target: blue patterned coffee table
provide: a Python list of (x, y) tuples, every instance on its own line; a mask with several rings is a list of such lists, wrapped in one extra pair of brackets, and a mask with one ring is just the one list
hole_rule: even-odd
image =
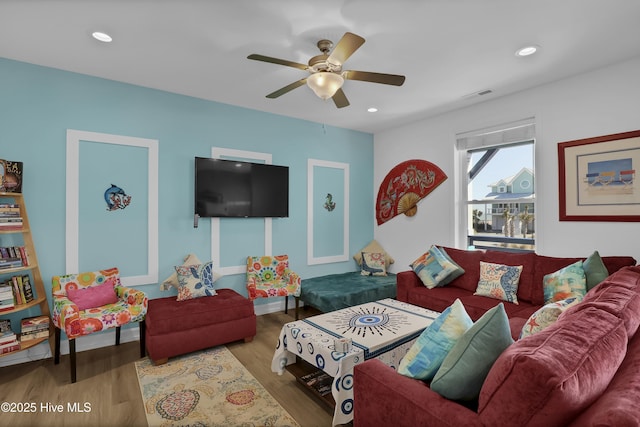
[[(286, 366), (295, 363), (298, 357), (322, 370), (333, 377), (332, 395), (336, 403), (332, 425), (346, 424), (353, 419), (353, 367), (367, 359), (376, 358), (395, 369), (422, 331), (433, 322), (440, 313), (391, 299), (384, 299), (379, 301), (364, 304), (288, 323), (283, 326), (272, 361), (271, 370), (282, 375)], [(349, 337), (352, 341), (352, 349), (347, 352), (336, 351), (334, 340)]]

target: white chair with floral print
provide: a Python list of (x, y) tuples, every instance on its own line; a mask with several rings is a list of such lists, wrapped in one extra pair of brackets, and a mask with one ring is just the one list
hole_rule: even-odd
[(120, 344), (120, 332), (121, 326), (130, 323), (139, 322), (140, 328), (140, 351), (141, 357), (145, 357), (145, 326), (144, 321), (148, 305), (148, 299), (144, 292), (122, 286), (117, 267), (103, 270), (58, 276), (52, 277), (53, 311), (52, 317), (55, 328), (55, 346), (54, 363), (58, 365), (60, 357), (60, 348), (61, 330), (65, 330), (69, 343), (71, 383), (76, 383), (76, 353), (75, 338), (112, 328), (116, 328), (116, 345)]

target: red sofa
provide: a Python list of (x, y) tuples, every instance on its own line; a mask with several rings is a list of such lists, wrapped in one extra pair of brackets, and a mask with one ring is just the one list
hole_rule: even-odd
[[(412, 270), (397, 273), (397, 299), (415, 305), (441, 312), (459, 298), (473, 321), (477, 320), (488, 310), (502, 302), (508, 316), (513, 338), (517, 339), (527, 319), (537, 310), (544, 305), (543, 277), (562, 268), (585, 258), (567, 258), (543, 256), (533, 253), (518, 253), (490, 250), (465, 250), (443, 247), (451, 259), (464, 269), (465, 273), (444, 287), (429, 289), (425, 287), (419, 278)], [(523, 265), (517, 292), (518, 305), (487, 297), (473, 295), (477, 287), (480, 276), (480, 261), (516, 266)], [(634, 266), (637, 260), (629, 256), (606, 256), (602, 259), (610, 275), (624, 266)]]
[(640, 393), (640, 266), (622, 267), (586, 294), (584, 301), (571, 307), (552, 325), (509, 346), (494, 363), (481, 389), (477, 405), (464, 405), (444, 398), (431, 390), (425, 382), (403, 376), (374, 358), (354, 367), (354, 426), (388, 425), (401, 426), (574, 426), (640, 426), (640, 412), (637, 405)]

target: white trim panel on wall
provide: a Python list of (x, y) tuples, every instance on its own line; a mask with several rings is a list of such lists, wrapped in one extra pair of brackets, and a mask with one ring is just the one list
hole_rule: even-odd
[[(242, 274), (246, 273), (246, 265), (229, 266), (223, 267), (221, 263), (220, 232), (220, 218), (214, 218), (211, 218), (211, 246), (212, 260), (215, 265), (223, 275)], [(229, 158), (256, 160), (262, 160), (266, 164), (272, 164), (272, 154), (257, 152), (217, 147), (212, 147), (211, 152), (211, 158), (220, 159), (224, 157)], [(264, 255), (272, 255), (272, 218), (264, 218)]]
[[(349, 258), (349, 201), (349, 164), (345, 163), (326, 161), (314, 159), (308, 159), (308, 183), (307, 192), (308, 196), (307, 217), (307, 264), (312, 265), (339, 262), (347, 261)], [(321, 256), (315, 257), (314, 251), (314, 168), (326, 168), (341, 169), (343, 172), (344, 198), (343, 219), (344, 223), (343, 234), (343, 246), (342, 253), (329, 256)]]
[(158, 140), (67, 129), (67, 146), (66, 161), (67, 165), (66, 186), (67, 203), (66, 216), (66, 273), (79, 273), (79, 237), (80, 177), (80, 145), (82, 141), (94, 143), (111, 144), (143, 148), (147, 149), (148, 188), (147, 225), (148, 229), (147, 254), (147, 274), (134, 276), (121, 276), (122, 285), (129, 286), (152, 284), (158, 283), (158, 144)]

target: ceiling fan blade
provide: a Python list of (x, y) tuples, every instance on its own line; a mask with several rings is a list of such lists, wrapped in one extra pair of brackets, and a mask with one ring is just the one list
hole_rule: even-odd
[(334, 95), (332, 98), (337, 108), (341, 108), (349, 106), (350, 104), (344, 93), (342, 89), (338, 89), (338, 90)]
[(348, 70), (343, 73), (343, 77), (346, 79), (363, 81), (390, 85), (401, 86), (405, 80), (405, 76), (399, 75), (387, 74), (379, 73)]
[(267, 95), (266, 96), (267, 98), (274, 99), (289, 92), (294, 89), (298, 88), (306, 83), (306, 78), (304, 78), (300, 80), (292, 83), (286, 86)]
[(281, 59), (265, 56), (257, 54), (252, 54), (247, 57), (249, 59), (265, 62), (297, 68), (303, 70), (308, 70), (308, 65), (303, 64)]
[(340, 65), (344, 64), (349, 57), (365, 42), (365, 39), (359, 36), (349, 32), (344, 34), (344, 35), (336, 45), (326, 61), (331, 63)]

